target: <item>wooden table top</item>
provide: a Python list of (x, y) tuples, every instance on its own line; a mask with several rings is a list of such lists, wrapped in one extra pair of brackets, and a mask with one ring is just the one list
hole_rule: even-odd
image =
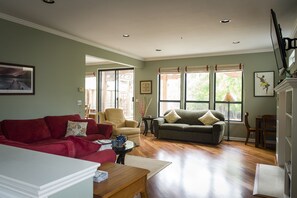
[(108, 179), (99, 183), (94, 182), (93, 189), (93, 193), (95, 198), (96, 196), (100, 197), (109, 197), (109, 196), (118, 192), (132, 184), (138, 180), (144, 177), (146, 178), (146, 177), (149, 172), (148, 170), (124, 165), (115, 163), (103, 163), (99, 168), (99, 170), (107, 171), (109, 175), (108, 174)]

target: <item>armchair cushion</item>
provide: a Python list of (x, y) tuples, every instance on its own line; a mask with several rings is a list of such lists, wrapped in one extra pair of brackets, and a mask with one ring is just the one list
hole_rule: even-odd
[(125, 127), (125, 120), (126, 120), (124, 116), (123, 111), (122, 109), (117, 109), (109, 108), (111, 109), (106, 109), (105, 112), (105, 117), (107, 121), (110, 121), (116, 125), (116, 127)]
[(134, 120), (126, 120), (125, 122), (125, 126), (128, 127), (136, 128), (138, 124), (138, 122)]

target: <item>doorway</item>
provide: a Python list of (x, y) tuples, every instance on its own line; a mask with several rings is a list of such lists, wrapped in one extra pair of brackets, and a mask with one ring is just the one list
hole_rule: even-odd
[(99, 111), (103, 111), (107, 108), (119, 108), (123, 109), (125, 117), (128, 119), (133, 119), (134, 105), (134, 69), (122, 69), (102, 70), (98, 70), (98, 107)]

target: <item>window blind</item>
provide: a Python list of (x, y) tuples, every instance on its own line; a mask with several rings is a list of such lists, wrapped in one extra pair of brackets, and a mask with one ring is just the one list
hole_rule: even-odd
[(95, 77), (96, 75), (96, 73), (94, 72), (86, 72), (85, 75), (87, 77)]
[(215, 68), (215, 72), (231, 71), (242, 71), (243, 69), (243, 65), (241, 64), (227, 64), (225, 65), (216, 65)]
[(205, 66), (186, 66), (185, 71), (187, 73), (204, 73), (209, 71), (209, 66), (207, 65), (203, 65)]
[(180, 71), (180, 67), (160, 67), (159, 70), (159, 74), (168, 74), (179, 73)]

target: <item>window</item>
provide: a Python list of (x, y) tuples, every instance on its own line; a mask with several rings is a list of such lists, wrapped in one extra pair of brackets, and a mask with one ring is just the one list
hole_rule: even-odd
[(87, 73), (85, 79), (85, 105), (86, 105), (90, 107), (91, 111), (96, 111), (96, 81), (96, 77), (95, 73), (91, 72), (92, 73)]
[[(230, 120), (235, 121), (242, 121), (243, 115), (242, 116), (243, 106), (243, 75), (241, 63), (236, 65), (218, 65), (213, 68), (206, 66), (189, 66), (185, 67), (184, 75), (181, 75), (180, 69), (179, 67), (171, 68), (160, 68), (159, 74), (158, 115), (162, 117), (167, 110), (174, 109), (200, 110), (211, 109), (213, 108), (224, 114), (227, 121), (228, 119), (228, 103), (224, 100), (227, 93), (231, 95), (234, 100), (229, 103), (230, 111)], [(180, 88), (184, 87), (184, 89)]]
[(99, 76), (98, 81), (99, 89), (98, 106), (99, 106), (98, 110), (103, 111), (107, 108), (119, 108), (123, 109), (125, 117), (128, 119), (133, 119), (134, 105), (133, 99), (134, 95), (134, 69), (113, 69), (111, 70), (99, 70)]
[(203, 66), (199, 67), (193, 66), (187, 66), (185, 70), (185, 85), (186, 89), (185, 100), (185, 109), (190, 110), (191, 110), (209, 109), (209, 94), (210, 90), (209, 83), (209, 77), (208, 66)]
[(215, 109), (223, 113), (226, 119), (228, 119), (228, 103), (225, 99), (227, 93), (231, 97), (230, 106), (230, 120), (235, 121), (242, 121), (243, 114), (242, 116), (243, 103), (242, 99), (243, 95), (243, 80), (242, 65), (223, 65), (219, 66), (218, 64), (215, 69)]
[(159, 110), (159, 115), (164, 115), (165, 112), (170, 109), (179, 109), (180, 107), (181, 102), (180, 97), (181, 89), (180, 91), (181, 83), (181, 75), (178, 67), (174, 68), (160, 68), (159, 71), (159, 107), (158, 112)]

